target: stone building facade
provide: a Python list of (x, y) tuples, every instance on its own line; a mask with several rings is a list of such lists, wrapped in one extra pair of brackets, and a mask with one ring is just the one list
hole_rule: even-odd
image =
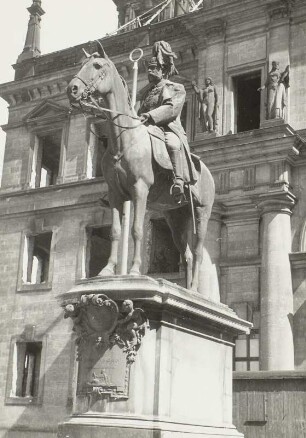
[[(184, 84), (187, 94), (182, 120), (193, 152), (201, 157), (213, 174), (217, 192), (206, 243), (201, 279), (201, 292), (208, 298), (228, 304), (243, 318), (253, 322), (251, 334), (237, 339), (234, 362), (235, 419), (238, 429), (248, 437), (300, 437), (305, 424), (304, 406), (306, 402), (306, 171), (306, 4), (301, 0), (206, 0), (202, 2), (172, 1), (148, 24), (140, 26), (135, 18), (157, 7), (145, 17), (147, 22), (160, 5), (153, 1), (124, 2), (117, 0), (120, 27), (126, 25), (118, 34), (103, 38), (104, 48), (130, 86), (133, 73), (128, 55), (135, 47), (141, 47), (145, 53), (139, 65), (138, 101), (146, 88), (146, 68), (153, 42), (167, 39), (177, 54), (178, 82)], [(35, 0), (29, 10), (31, 14), (25, 48), (15, 64), (15, 81), (0, 85), (0, 95), (9, 103), (9, 121), (3, 128), (7, 135), (0, 200), (1, 296), (1, 347), (0, 369), (1, 437), (55, 437), (58, 422), (71, 413), (75, 383), (75, 354), (70, 323), (63, 320), (57, 297), (78, 282), (85, 282), (99, 272), (108, 255), (110, 216), (106, 198), (107, 188), (98, 162), (107, 144), (106, 124), (70, 111), (66, 91), (67, 84), (80, 67), (83, 57), (82, 46), (89, 52), (95, 51), (96, 43), (92, 42), (41, 56), (39, 45), (40, 20), (43, 13), (41, 1)], [(143, 273), (166, 278), (182, 284), (184, 280), (178, 256), (162, 218), (155, 213), (147, 213), (145, 230)], [(203, 89), (206, 77), (211, 77), (218, 92), (218, 132), (204, 132), (198, 117), (198, 101), (192, 85), (193, 80)], [(279, 62), (281, 72), (290, 66), (282, 113), (268, 118), (269, 89), (258, 91), (266, 82), (273, 61)]]

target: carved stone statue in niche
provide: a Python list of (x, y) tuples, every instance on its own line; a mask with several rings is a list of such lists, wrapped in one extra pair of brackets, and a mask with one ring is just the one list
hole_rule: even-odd
[(218, 117), (217, 113), (218, 107), (218, 93), (216, 88), (211, 78), (207, 77), (205, 80), (205, 87), (202, 89), (198, 87), (195, 81), (192, 81), (192, 85), (196, 93), (199, 105), (198, 106), (198, 116), (200, 120), (201, 126), (203, 132), (213, 132), (217, 131), (218, 121)]
[(259, 88), (258, 91), (267, 90), (267, 107), (266, 118), (267, 120), (271, 119), (284, 118), (284, 112), (287, 105), (287, 101), (286, 90), (289, 86), (289, 64), (281, 74), (279, 67), (279, 62), (272, 61), (272, 67), (270, 71), (266, 80), (265, 85)]

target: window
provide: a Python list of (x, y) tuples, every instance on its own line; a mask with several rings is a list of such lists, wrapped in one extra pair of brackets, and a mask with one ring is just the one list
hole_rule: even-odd
[(258, 71), (233, 77), (234, 94), (235, 116), (235, 132), (241, 132), (260, 128), (260, 97), (261, 95), (258, 89), (261, 85), (261, 72)]
[(107, 138), (103, 130), (103, 124), (95, 124), (91, 123), (89, 126), (90, 131), (89, 136), (88, 148), (87, 157), (86, 174), (87, 178), (92, 178), (99, 177), (103, 176), (101, 164), (102, 162), (102, 158), (107, 146)]
[(38, 397), (38, 391), (41, 359), (42, 342), (16, 342), (13, 357), (13, 367), (12, 380), (11, 397)]
[(45, 371), (47, 344), (47, 335), (42, 336), (36, 332), (38, 326), (31, 324), (27, 324), (19, 335), (12, 337), (10, 347), (8, 367), (5, 403), (12, 405), (36, 405), (42, 403)]
[(32, 188), (52, 186), (56, 184), (59, 173), (60, 156), (61, 148), (62, 130), (57, 130), (45, 135), (37, 136), (36, 135), (33, 153), (33, 158), (31, 174), (30, 185)]
[(176, 0), (175, 3), (175, 15), (177, 16), (182, 15), (188, 13), (191, 5), (190, 4), (189, 0)]
[(25, 236), (23, 260), (23, 274), (22, 279), (24, 284), (38, 284), (47, 283), (49, 279), (49, 274), (50, 256), (51, 248), (52, 232), (47, 232), (36, 235), (30, 236)]
[(111, 228), (110, 226), (105, 226), (101, 227), (90, 227), (86, 229), (87, 238), (87, 242), (85, 258), (85, 272), (83, 276), (89, 278), (97, 276), (101, 270), (105, 267), (108, 261), (110, 254), (111, 242), (110, 238)]
[(168, 6), (164, 8), (158, 17), (158, 21), (162, 21), (173, 18), (174, 16), (174, 2), (170, 2)]
[(239, 335), (236, 340), (234, 350), (234, 371), (259, 371), (259, 334), (257, 330), (251, 330), (251, 335)]
[(151, 220), (152, 228), (152, 239), (150, 259), (148, 274), (158, 273), (162, 273), (179, 272), (180, 254), (176, 248), (173, 241), (171, 232), (165, 220), (163, 219), (157, 219)]
[(235, 342), (233, 361), (233, 371), (259, 371), (259, 336), (260, 314), (257, 303), (248, 302), (240, 302), (238, 303), (232, 303), (231, 305), (241, 319), (243, 319), (252, 322), (253, 328), (249, 335), (238, 335)]

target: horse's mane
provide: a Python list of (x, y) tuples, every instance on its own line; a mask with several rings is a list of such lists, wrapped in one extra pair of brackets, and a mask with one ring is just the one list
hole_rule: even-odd
[[(128, 102), (130, 109), (133, 110), (133, 108), (129, 90), (128, 86), (125, 80), (119, 73), (114, 63), (108, 58), (107, 61), (108, 66), (112, 65), (120, 78), (127, 94)], [(101, 55), (97, 52), (93, 52), (95, 53), (91, 54), (91, 57), (97, 58), (101, 58)], [(86, 64), (89, 60), (89, 58), (85, 58), (82, 63), (82, 66)]]
[(128, 86), (124, 78), (118, 73), (121, 80), (126, 91), (128, 99), (128, 103), (131, 110), (133, 109), (132, 107), (132, 103), (129, 90)]

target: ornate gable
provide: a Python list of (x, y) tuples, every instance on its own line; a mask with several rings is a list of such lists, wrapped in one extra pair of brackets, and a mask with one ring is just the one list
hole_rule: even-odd
[(51, 100), (46, 99), (43, 101), (28, 113), (23, 119), (24, 122), (29, 125), (44, 124), (52, 121), (53, 122), (59, 121), (64, 119), (68, 116), (69, 112), (69, 107), (64, 106), (57, 103)]

